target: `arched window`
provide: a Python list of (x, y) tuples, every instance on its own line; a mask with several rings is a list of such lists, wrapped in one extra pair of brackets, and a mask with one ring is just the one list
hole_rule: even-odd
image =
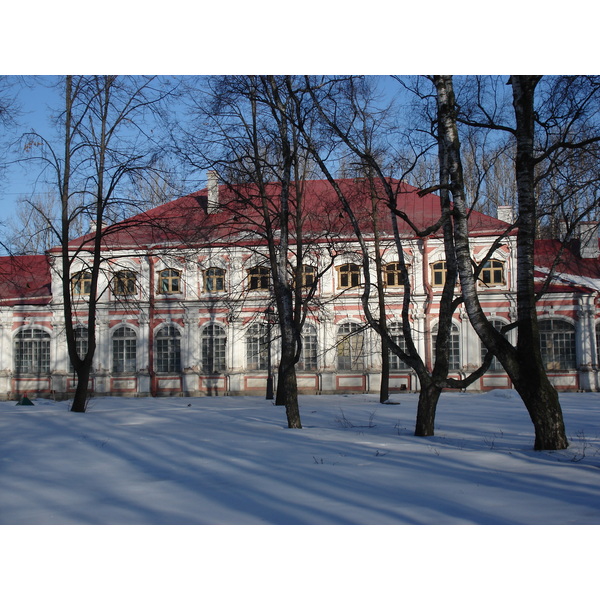
[(446, 261), (439, 261), (431, 264), (431, 282), (432, 286), (437, 287), (443, 287), (445, 283), (447, 274)]
[(544, 319), (539, 321), (539, 328), (542, 359), (545, 369), (548, 371), (576, 369), (576, 363), (575, 329), (573, 325), (566, 321), (559, 319)]
[[(487, 372), (496, 372), (504, 370), (499, 360), (495, 357), (494, 357)], [(505, 324), (501, 321), (496, 319), (490, 319), (490, 322), (494, 328), (499, 332)], [(480, 342), (481, 346), (481, 358), (482, 364), (487, 353), (487, 349), (481, 340)]]
[(137, 338), (135, 330), (127, 326), (122, 326), (113, 331), (112, 337), (113, 373), (134, 373), (137, 369)]
[(165, 269), (159, 273), (158, 284), (158, 293), (163, 294), (171, 294), (180, 293), (182, 289), (181, 286), (181, 272), (173, 269)]
[(246, 352), (247, 366), (248, 370), (267, 370), (268, 366), (268, 325), (260, 323), (255, 323), (248, 328), (245, 338), (246, 342)]
[(383, 267), (384, 283), (386, 287), (402, 287), (404, 284), (404, 273), (402, 272), (400, 263), (396, 262), (392, 263), (388, 263)]
[(270, 281), (270, 271), (268, 268), (259, 266), (248, 269), (248, 285), (250, 290), (268, 290)]
[(361, 276), (360, 267), (357, 265), (352, 263), (348, 263), (338, 267), (338, 288), (345, 289), (361, 286)]
[(156, 349), (155, 356), (156, 368), (157, 373), (179, 373), (181, 370), (181, 335), (178, 329), (172, 325), (161, 328), (155, 335)]
[(485, 262), (479, 276), (479, 281), (486, 286), (491, 286), (502, 285), (505, 283), (504, 266), (503, 262), (496, 260), (490, 260)]
[(355, 323), (346, 323), (339, 326), (337, 337), (337, 361), (339, 370), (360, 370), (364, 369), (365, 361), (364, 334), (361, 327)]
[[(402, 324), (399, 322), (391, 322), (388, 327), (388, 332), (393, 341), (399, 346), (401, 350), (406, 351), (406, 343), (402, 331)], [(410, 369), (410, 367), (389, 349), (389, 365), (391, 371), (401, 371)]]
[(204, 292), (221, 292), (225, 291), (225, 270), (221, 268), (212, 267), (207, 269), (204, 273)]
[(91, 290), (91, 280), (92, 282), (91, 272), (88, 270), (83, 270), (73, 275), (71, 281), (71, 287), (73, 296), (89, 295)]
[(226, 335), (225, 330), (221, 326), (214, 324), (210, 324), (202, 330), (201, 337), (202, 365), (202, 369), (205, 374), (221, 373), (226, 370)]
[(115, 273), (113, 280), (113, 293), (117, 296), (122, 296), (135, 295), (137, 288), (137, 275), (134, 271), (123, 270)]
[(314, 326), (309, 324), (304, 326), (304, 330), (302, 336), (302, 348), (298, 369), (302, 371), (313, 371), (317, 370), (318, 341), (316, 328)]
[[(448, 343), (448, 367), (450, 371), (459, 370), (461, 366), (460, 353), (460, 337), (458, 327), (454, 324), (452, 324), (451, 330)], [(435, 352), (437, 340), (438, 324), (436, 323), (432, 329), (432, 336), (433, 360), (435, 360)]]
[(25, 329), (16, 333), (14, 340), (14, 366), (16, 374), (40, 374), (50, 372), (50, 335), (46, 332), (40, 329)]

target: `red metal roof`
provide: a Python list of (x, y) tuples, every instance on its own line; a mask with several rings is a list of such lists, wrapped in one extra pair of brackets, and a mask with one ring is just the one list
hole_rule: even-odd
[(45, 304), (51, 302), (51, 277), (48, 257), (44, 255), (28, 255), (26, 256), (7, 256), (0, 257), (0, 305)]
[[(206, 189), (180, 198), (105, 228), (102, 245), (106, 248), (128, 248), (166, 244), (203, 245), (213, 243), (236, 243), (246, 245), (260, 243), (263, 226), (261, 198), (255, 185), (219, 185), (220, 210), (211, 214), (207, 209), (208, 197)], [(310, 180), (300, 183), (304, 236), (334, 235), (353, 236), (352, 227), (332, 186), (327, 180)], [(390, 179), (389, 183), (395, 190), (398, 210), (406, 214), (418, 229), (422, 230), (436, 222), (440, 215), (440, 198), (433, 194), (418, 195), (420, 190), (401, 181)], [(366, 179), (340, 179), (337, 183), (355, 212), (364, 233), (374, 229), (370, 219), (371, 207), (371, 189)], [(506, 229), (506, 223), (475, 211), (470, 216), (471, 236), (498, 235)], [(379, 228), (381, 232), (392, 233), (390, 213), (386, 206), (382, 183), (377, 181), (374, 190), (379, 206)], [(275, 215), (281, 192), (281, 184), (272, 182), (266, 186), (267, 202)], [(71, 242), (72, 249), (89, 244), (95, 235), (88, 234)], [(398, 222), (401, 235), (412, 236), (414, 231), (400, 218)], [(291, 210), (295, 211), (296, 202), (292, 193)], [(296, 187), (292, 184), (292, 191), (297, 192)]]
[[(600, 258), (581, 258), (579, 254), (579, 241), (575, 240), (563, 246), (559, 240), (536, 240), (535, 245), (535, 263), (536, 269), (535, 276), (541, 285), (554, 265), (552, 285), (548, 291), (600, 291)], [(558, 263), (554, 264), (558, 256)]]

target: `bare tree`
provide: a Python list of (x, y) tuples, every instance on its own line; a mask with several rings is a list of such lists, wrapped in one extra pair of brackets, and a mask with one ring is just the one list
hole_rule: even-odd
[[(50, 170), (60, 198), (60, 225), (55, 225), (50, 216), (48, 221), (57, 233), (61, 250), (61, 262), (53, 267), (61, 278), (63, 307), (68, 354), (77, 376), (77, 386), (71, 410), (85, 413), (91, 367), (96, 348), (96, 320), (99, 296), (98, 282), (103, 261), (102, 240), (111, 230), (110, 221), (115, 222), (133, 211), (137, 200), (124, 195), (124, 190), (133, 178), (153, 167), (158, 151), (156, 137), (143, 127), (143, 119), (159, 106), (166, 95), (155, 77), (65, 76), (64, 81), (64, 109), (58, 122), (63, 135), (62, 152), (55, 150), (53, 145), (39, 134), (31, 133), (26, 136), (25, 148), (29, 150), (29, 160), (40, 160), (44, 171)], [(87, 330), (87, 350), (84, 356), (78, 356), (74, 313), (86, 312)], [(75, 225), (82, 217), (93, 221), (93, 231), (75, 244), (70, 241), (75, 233)], [(79, 271), (73, 273), (76, 264)]]
[[(210, 79), (207, 96), (195, 94), (200, 127), (185, 139), (184, 155), (191, 164), (200, 169), (209, 168), (217, 171), (228, 192), (229, 200), (220, 200), (220, 210), (228, 212), (230, 225), (238, 233), (237, 244), (246, 246), (269, 272), (272, 302), (276, 311), (281, 349), (275, 403), (286, 407), (288, 428), (301, 428), (296, 367), (302, 353), (302, 330), (308, 314), (316, 311), (315, 294), (319, 279), (332, 265), (332, 255), (316, 259), (316, 231), (321, 242), (335, 235), (335, 230), (325, 231), (311, 222), (316, 216), (306, 204), (305, 182), (314, 172), (314, 168), (300, 142), (294, 123), (297, 99), (294, 94), (297, 83), (294, 77), (256, 76), (228, 76)], [(309, 128), (310, 117), (304, 114), (304, 121)], [(253, 306), (248, 296), (246, 305)]]
[[(536, 191), (536, 166), (544, 168), (549, 175), (557, 165), (565, 163), (564, 152), (589, 150), (594, 152), (599, 139), (597, 125), (589, 120), (590, 110), (597, 105), (599, 89), (597, 82), (587, 81), (582, 94), (566, 94), (573, 100), (565, 112), (552, 102), (552, 106), (542, 122), (543, 112), (536, 112), (536, 90), (541, 78), (534, 76), (512, 76), (509, 81), (512, 87), (515, 126), (501, 125), (491, 119), (476, 124), (472, 118), (466, 119), (469, 124), (505, 131), (514, 137), (516, 144), (515, 177), (518, 192), (517, 275), (517, 344), (514, 348), (501, 333), (496, 331), (484, 314), (479, 302), (476, 289), (477, 269), (473, 269), (468, 236), (468, 206), (466, 201), (457, 124), (458, 112), (451, 76), (438, 76), (433, 79), (437, 88), (440, 135), (440, 152), (448, 162), (449, 168), (441, 177), (440, 185), (451, 190), (455, 209), (453, 213), (455, 243), (465, 303), (470, 320), (486, 347), (497, 356), (511, 378), (529, 413), (535, 429), (535, 449), (562, 449), (568, 446), (558, 394), (547, 377), (542, 360), (536, 306), (537, 295), (534, 283), (534, 245), (539, 222), (539, 207)], [(545, 124), (544, 137), (536, 136), (536, 122)], [(582, 128), (580, 119), (586, 124)]]
[[(360, 91), (354, 78), (306, 78), (306, 85), (332, 139), (337, 139), (359, 162), (367, 167), (380, 190), (380, 201), (384, 201), (391, 218), (394, 240), (403, 276), (404, 291), (402, 313), (402, 331), (407, 348), (401, 348), (391, 336), (384, 322), (385, 312), (378, 314), (371, 309), (371, 294), (374, 287), (370, 278), (371, 261), (368, 243), (352, 202), (337, 183), (325, 159), (323, 150), (312, 143), (310, 147), (314, 157), (334, 188), (352, 226), (361, 247), (365, 281), (362, 304), (367, 322), (383, 339), (393, 353), (415, 370), (420, 383), (419, 401), (414, 435), (429, 436), (434, 434), (436, 407), (443, 388), (465, 389), (480, 377), (489, 367), (493, 355), (488, 353), (481, 367), (462, 380), (449, 378), (449, 345), (453, 314), (462, 301), (454, 293), (458, 272), (454, 253), (452, 225), (450, 220), (451, 206), (448, 194), (442, 193), (440, 197), (440, 218), (424, 230), (412, 222), (406, 213), (398, 209), (398, 201), (406, 187), (402, 180), (388, 177), (389, 165), (400, 166), (409, 173), (427, 148), (419, 150), (408, 159), (406, 154), (391, 162), (389, 156), (376, 150), (375, 138), (370, 135), (365, 136), (363, 123), (372, 121), (373, 113), (359, 103)], [(447, 273), (440, 301), (438, 333), (436, 339), (434, 364), (430, 366), (418, 353), (413, 336), (410, 314), (411, 298), (411, 286), (397, 219), (405, 221), (416, 236), (424, 237), (438, 231), (442, 232), (446, 255)]]

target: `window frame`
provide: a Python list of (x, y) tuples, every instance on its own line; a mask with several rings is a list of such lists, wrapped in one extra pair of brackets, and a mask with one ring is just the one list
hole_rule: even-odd
[(120, 325), (113, 330), (111, 335), (112, 345), (111, 349), (112, 371), (113, 374), (129, 374), (137, 372), (137, 344), (138, 338), (137, 333), (134, 328), (128, 325)]
[(211, 375), (223, 373), (227, 370), (227, 336), (225, 328), (221, 324), (211, 323), (202, 329), (200, 337), (201, 355), (201, 369), (203, 374), (207, 375)]
[[(447, 276), (447, 260), (439, 260), (435, 262), (430, 264), (431, 278), (431, 286), (436, 288), (443, 287), (445, 284)], [(439, 274), (441, 277), (441, 283), (436, 282), (436, 274)], [(436, 268), (441, 265), (442, 267)]]
[[(222, 293), (226, 291), (225, 281), (226, 275), (226, 270), (220, 267), (210, 267), (203, 271), (203, 291), (210, 294), (217, 293)], [(220, 287), (218, 286), (220, 281)]]
[(317, 269), (312, 265), (302, 264), (300, 273), (301, 287), (304, 288), (311, 288), (315, 283), (317, 279)]
[[(402, 327), (402, 323), (398, 321), (395, 321), (388, 324), (388, 333), (390, 337), (403, 351), (407, 351), (406, 341), (403, 334)], [(398, 372), (411, 370), (411, 367), (407, 364), (388, 348), (389, 364), (389, 370), (392, 372)]]
[(366, 343), (364, 331), (359, 324), (352, 322), (339, 324), (336, 337), (336, 364), (338, 371), (363, 371), (366, 367), (365, 353)]
[(298, 371), (313, 372), (318, 371), (318, 335), (316, 327), (311, 324), (306, 324), (303, 329), (302, 336), (302, 348), (300, 358), (298, 364)]
[[(479, 274), (478, 281), (479, 285), (486, 288), (502, 286), (506, 285), (505, 268), (505, 262), (493, 258), (486, 261)], [(498, 273), (500, 274), (500, 281), (493, 281)], [(486, 283), (485, 278), (487, 274), (491, 280)], [(490, 265), (489, 267), (485, 265)]]
[[(451, 328), (449, 343), (448, 362), (448, 371), (460, 371), (462, 367), (460, 329), (453, 321)], [(435, 357), (437, 340), (437, 336), (439, 329), (439, 321), (431, 329), (431, 361), (433, 365), (435, 362)]]
[[(179, 270), (171, 268), (162, 269), (158, 274), (158, 286), (157, 293), (163, 295), (167, 295), (182, 294), (182, 272)], [(173, 283), (177, 281), (177, 289), (174, 289)], [(165, 281), (167, 284), (166, 286), (167, 290), (163, 289)]]
[(247, 329), (244, 336), (246, 353), (246, 369), (253, 371), (264, 371), (268, 370), (268, 353), (269, 333), (268, 329), (269, 325), (266, 323), (253, 323)]
[(248, 291), (268, 291), (270, 288), (271, 272), (268, 267), (260, 266), (255, 266), (247, 269), (248, 287)]
[(355, 263), (349, 263), (345, 263), (336, 267), (337, 273), (337, 285), (338, 289), (351, 289), (359, 287), (362, 285), (362, 272), (360, 266)]
[[(181, 367), (181, 345), (182, 335), (179, 329), (173, 324), (161, 326), (155, 333), (154, 337), (155, 353), (154, 359), (156, 373), (163, 375), (170, 374), (180, 374), (182, 370)], [(162, 368), (166, 365), (167, 369)]]
[[(389, 288), (402, 288), (405, 282), (404, 275), (405, 275), (400, 268), (400, 263), (397, 261), (393, 262), (387, 263), (383, 266), (383, 271), (384, 287)], [(393, 283), (389, 283), (390, 275), (393, 280)], [(392, 269), (389, 267), (396, 267)]]
[[(540, 347), (544, 369), (548, 372), (571, 371), (577, 369), (576, 329), (574, 324), (565, 319), (553, 317), (549, 318), (540, 319), (538, 324), (540, 339)], [(547, 330), (547, 324), (551, 325)], [(556, 324), (560, 324), (559, 328)], [(567, 333), (569, 337), (567, 340)]]
[[(35, 375), (37, 376), (50, 374), (51, 370), (51, 337), (49, 333), (43, 329), (38, 327), (29, 327), (27, 328), (18, 330), (14, 335), (13, 340), (13, 364), (15, 374), (19, 376)], [(23, 368), (26, 363), (29, 368)]]
[(89, 269), (83, 269), (73, 274), (71, 278), (71, 288), (72, 296), (89, 296), (91, 292), (92, 274)]
[[(114, 295), (119, 297), (128, 296), (133, 296), (137, 294), (137, 272), (127, 269), (123, 269), (114, 273), (113, 280), (112, 291)], [(123, 290), (119, 289), (124, 282), (125, 284)], [(133, 289), (130, 289), (130, 284), (133, 283)]]

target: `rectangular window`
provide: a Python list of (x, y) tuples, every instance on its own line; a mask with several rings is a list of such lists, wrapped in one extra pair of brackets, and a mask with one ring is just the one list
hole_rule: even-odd
[(73, 275), (72, 280), (72, 293), (74, 296), (89, 295), (91, 291), (91, 273), (88, 271), (81, 271)]
[(134, 272), (126, 271), (120, 271), (115, 274), (113, 281), (113, 293), (120, 296), (127, 295), (134, 295), (136, 292), (136, 275)]
[(159, 273), (158, 292), (162, 294), (169, 294), (180, 293), (181, 289), (181, 273), (176, 270), (168, 269), (162, 271)]
[(205, 292), (221, 292), (225, 290), (225, 270), (218, 268), (210, 268), (205, 271)]
[(249, 286), (249, 290), (268, 290), (269, 286), (270, 272), (268, 268), (264, 267), (256, 267), (248, 270)]
[(338, 287), (341, 289), (346, 289), (361, 286), (360, 269), (358, 265), (352, 263), (343, 265), (338, 268)]

